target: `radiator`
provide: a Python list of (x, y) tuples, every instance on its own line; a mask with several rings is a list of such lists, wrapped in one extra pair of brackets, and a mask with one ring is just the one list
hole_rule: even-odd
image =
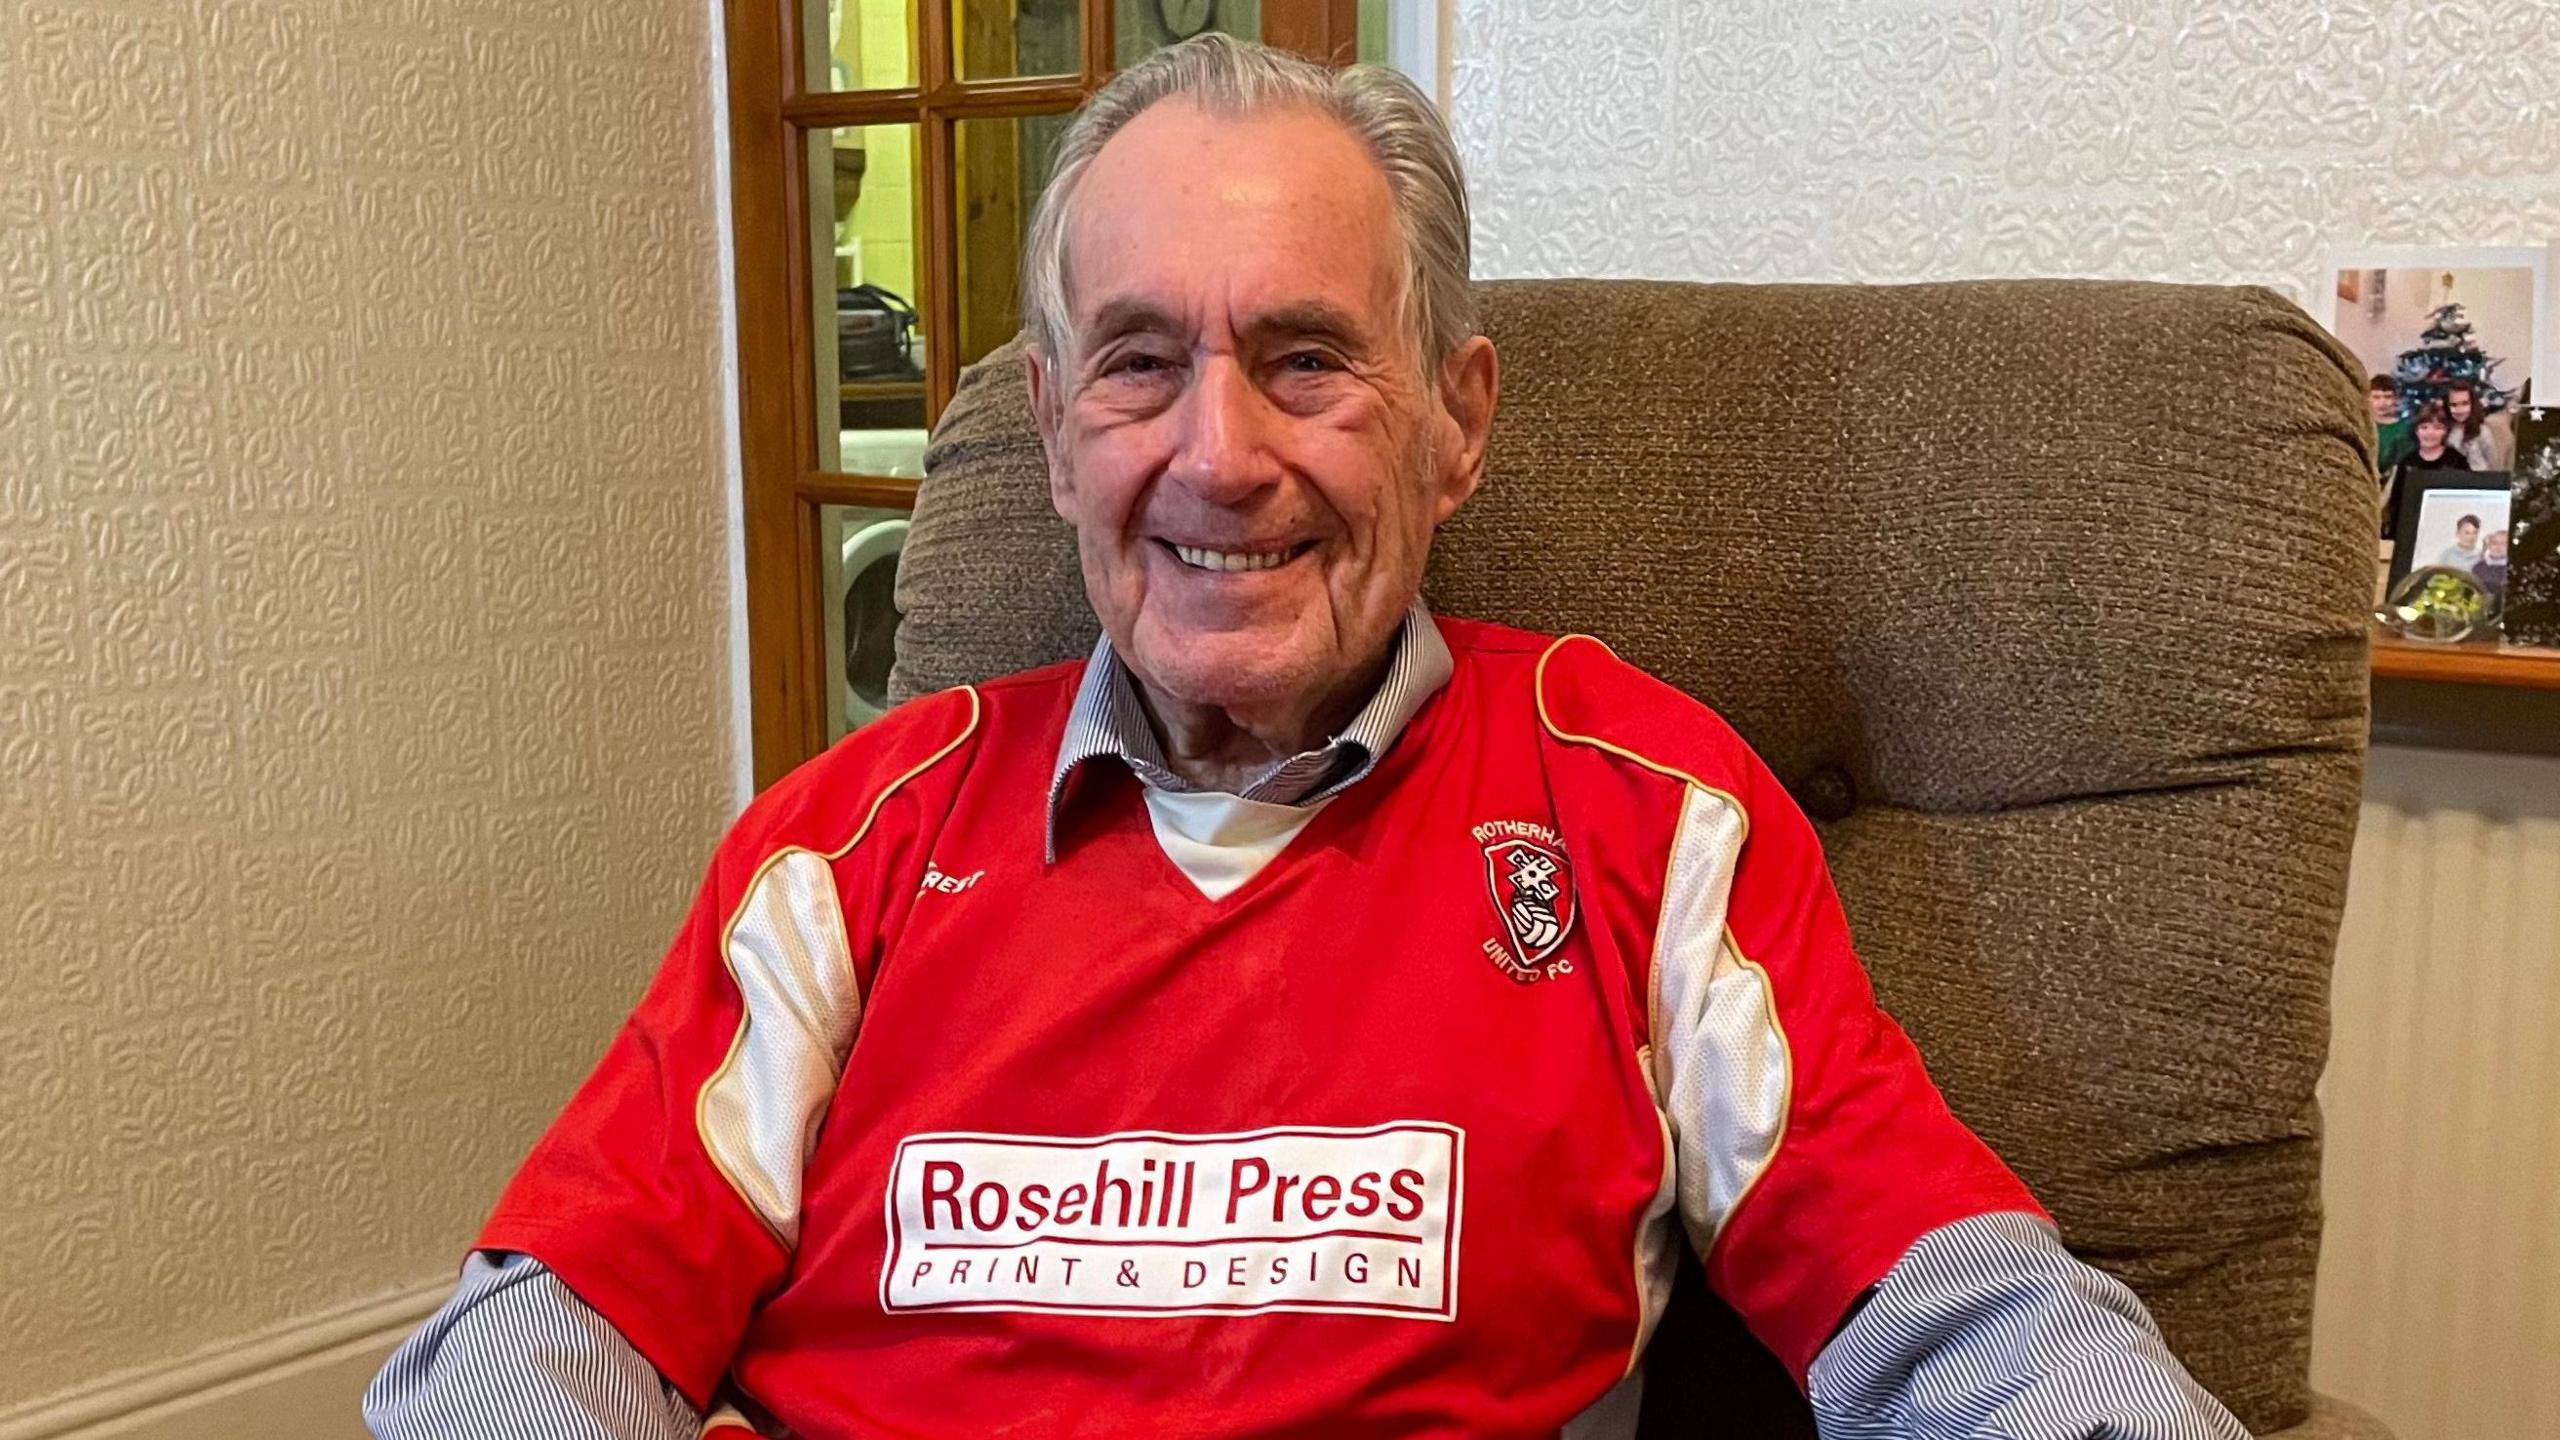
[(2404, 1440), (2545, 1440), (2560, 1435), (2560, 1061), (2560, 761), (2378, 747), (2370, 768), (2335, 971), (2332, 1056), (2321, 1088), (2326, 1118), (2325, 1235), (2314, 1320), (2314, 1385), (2374, 1412)]

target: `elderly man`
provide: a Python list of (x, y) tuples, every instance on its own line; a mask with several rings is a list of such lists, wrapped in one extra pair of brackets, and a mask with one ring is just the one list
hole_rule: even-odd
[(1809, 1390), (1826, 1436), (2241, 1437), (2238, 1425), (2186, 1376), (2126, 1289), (2070, 1259), (2026, 1189), (1944, 1108), (1907, 1039), (1872, 1003), (1810, 828), (1755, 756), (1710, 712), (1587, 641), (1428, 616), (1417, 602), (1431, 536), (1477, 486), (1498, 388), (1494, 347), (1469, 324), (1464, 182), (1430, 104), (1392, 74), (1322, 69), (1213, 37), (1166, 50), (1108, 85), (1071, 129), (1030, 239), (1031, 396), (1104, 640), (1089, 659), (922, 699), (869, 726), (760, 797), (725, 840), (670, 956), (624, 1031), (499, 1202), (453, 1300), (394, 1356), (367, 1401), (381, 1436), (1304, 1435), (1511, 1436), (1628, 1434), (1642, 1357), (1687, 1235), (1714, 1285)]

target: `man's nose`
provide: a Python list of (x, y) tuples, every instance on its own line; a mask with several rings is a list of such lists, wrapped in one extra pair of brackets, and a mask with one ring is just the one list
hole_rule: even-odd
[(1180, 406), (1177, 446), (1170, 477), (1187, 489), (1214, 503), (1233, 503), (1276, 481), (1280, 468), (1273, 444), (1276, 413), (1240, 362), (1220, 355), (1198, 366)]

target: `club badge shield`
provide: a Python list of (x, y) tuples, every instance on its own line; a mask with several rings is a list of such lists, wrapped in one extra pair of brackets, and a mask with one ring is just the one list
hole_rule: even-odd
[(1519, 822), (1496, 822), (1476, 828), (1482, 846), (1488, 891), (1502, 931), (1501, 942), (1487, 942), (1486, 953), (1514, 980), (1527, 983), (1571, 972), (1570, 961), (1558, 955), (1577, 915), (1570, 864), (1560, 840), (1550, 828)]

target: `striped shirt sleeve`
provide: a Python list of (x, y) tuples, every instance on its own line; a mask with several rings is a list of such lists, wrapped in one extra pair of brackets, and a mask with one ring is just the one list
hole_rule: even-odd
[(394, 1352), (363, 1398), (363, 1419), (379, 1440), (699, 1440), (704, 1420), (624, 1337), (538, 1261), (523, 1255), (476, 1251), (466, 1262), (454, 1295)]
[(2247, 1430), (2184, 1371), (2139, 1300), (2124, 1284), (2073, 1257), (2040, 1217), (2012, 1212), (1974, 1216), (1928, 1233), (1889, 1271), (1868, 1302), (1819, 1354), (1808, 1385), (1821, 1437), (1828, 1440), (2248, 1440)]

